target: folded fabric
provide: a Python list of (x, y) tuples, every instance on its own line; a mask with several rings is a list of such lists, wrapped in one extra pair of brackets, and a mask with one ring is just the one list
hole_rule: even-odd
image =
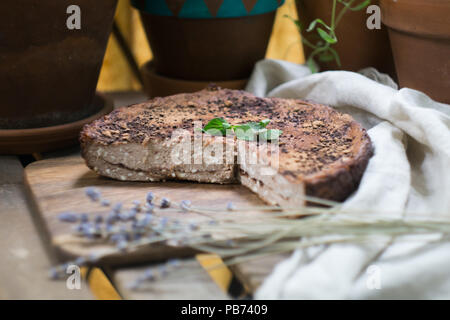
[[(277, 60), (265, 60), (258, 62), (246, 90), (260, 96), (299, 98), (329, 105), (342, 112), (349, 113), (366, 128), (375, 148), (375, 153), (368, 165), (358, 189), (342, 206), (346, 209), (366, 210), (368, 215), (387, 215), (398, 217), (430, 216), (450, 217), (450, 105), (435, 102), (423, 93), (410, 89), (398, 89), (392, 79), (370, 67), (357, 73), (342, 71), (333, 71), (311, 74), (307, 67)], [(450, 298), (450, 243), (440, 235), (430, 237), (418, 236), (396, 239), (387, 237), (368, 244), (334, 244), (295, 251), (292, 256), (278, 265), (255, 294), (256, 299), (380, 299)]]

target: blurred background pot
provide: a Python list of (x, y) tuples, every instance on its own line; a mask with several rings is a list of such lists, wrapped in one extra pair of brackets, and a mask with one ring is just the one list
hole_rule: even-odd
[(134, 0), (133, 4), (139, 11), (153, 55), (152, 69), (147, 71), (163, 77), (170, 78), (174, 81), (183, 80), (187, 82), (215, 82), (238, 81), (245, 84), (244, 80), (248, 78), (256, 62), (264, 58), (271, 33), (276, 10), (285, 1), (269, 0), (225, 0), (221, 1), (211, 0)]
[[(320, 67), (321, 71), (333, 70), (344, 69), (342, 70), (356, 71), (368, 67), (373, 67), (382, 72), (387, 73), (395, 79), (395, 69), (387, 29), (385, 28), (372, 30), (367, 28), (366, 21), (369, 16), (365, 9), (358, 11), (347, 11), (338, 25), (336, 29), (336, 34), (338, 41), (333, 47), (338, 52), (341, 62), (340, 68), (335, 61), (325, 62), (320, 62)], [(303, 27), (307, 28), (314, 19), (319, 18), (328, 23), (331, 21), (333, 0), (296, 0), (299, 19)], [(304, 45), (305, 57), (309, 56), (312, 50), (308, 47)], [(337, 2), (337, 13), (343, 8), (342, 4)], [(372, 1), (372, 4), (378, 4), (378, 1)]]
[[(8, 129), (25, 129), (55, 126), (81, 120), (99, 112), (105, 107), (104, 103), (94, 103), (95, 91), (102, 62), (116, 7), (116, 0), (16, 0), (0, 2), (0, 120), (0, 129), (4, 132)], [(65, 24), (71, 13), (67, 13), (67, 8), (71, 5), (77, 5), (81, 10), (81, 29), (69, 30)], [(4, 153), (9, 151), (1, 148), (0, 152)]]
[(435, 100), (446, 103), (450, 103), (450, 0), (381, 0), (382, 14), (382, 21), (388, 26), (390, 38), (400, 85), (422, 91)]
[[(202, 81), (186, 80), (166, 77), (156, 73), (154, 66), (153, 61), (149, 61), (142, 66), (141, 71), (145, 93), (150, 97), (173, 95), (182, 92), (195, 92), (203, 89), (207, 87), (211, 84), (211, 81)], [(241, 80), (214, 81), (214, 84), (223, 88), (242, 90), (246, 85), (248, 79), (239, 79)]]

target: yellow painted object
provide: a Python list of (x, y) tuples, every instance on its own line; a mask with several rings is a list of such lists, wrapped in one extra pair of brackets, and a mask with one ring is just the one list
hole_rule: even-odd
[(224, 265), (222, 260), (219, 256), (212, 254), (198, 254), (196, 257), (197, 260), (208, 273), (215, 282), (223, 291), (227, 292), (232, 279), (232, 274), (230, 270)]
[(277, 59), (284, 60), (299, 64), (304, 62), (303, 48), (299, 31), (293, 22), (284, 16), (287, 15), (296, 20), (298, 16), (297, 14), (295, 0), (286, 0), (285, 4), (278, 9), (271, 37), (266, 54), (266, 58)]
[(81, 268), (81, 269), (81, 275), (86, 281), (94, 297), (98, 300), (121, 300), (121, 296), (117, 292), (109, 280), (100, 268), (93, 268), (89, 273), (86, 267)]
[[(87, 268), (82, 268), (81, 273), (84, 280), (87, 277), (87, 282), (92, 293), (97, 300), (119, 300), (122, 298), (100, 268), (93, 268), (88, 275), (87, 272)], [(211, 254), (197, 254), (196, 259), (209, 274), (214, 282), (225, 292), (227, 292), (232, 279), (232, 273), (227, 267), (223, 265), (223, 262), (219, 256)]]
[[(295, 4), (295, 0), (286, 0), (285, 4), (278, 9), (276, 18), (266, 56), (268, 58), (287, 60), (296, 63), (303, 63), (304, 59), (302, 46), (299, 33), (293, 22), (283, 16), (286, 15), (296, 18), (297, 14)], [(98, 84), (97, 89), (101, 91), (117, 91), (140, 90), (141, 86), (134, 78), (132, 73), (115, 39), (111, 36), (109, 40)], [(125, 38), (137, 61), (140, 66), (147, 61), (151, 59), (152, 56), (140, 18), (137, 10), (131, 7), (129, 0), (119, 0), (118, 8), (116, 14), (116, 20)]]

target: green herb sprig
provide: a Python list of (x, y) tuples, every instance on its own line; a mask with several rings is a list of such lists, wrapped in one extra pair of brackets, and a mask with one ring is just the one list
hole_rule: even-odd
[[(335, 60), (338, 66), (341, 66), (340, 58), (338, 53), (332, 46), (339, 42), (335, 32), (339, 23), (347, 11), (359, 11), (364, 9), (372, 2), (369, 0), (358, 1), (356, 0), (332, 0), (333, 4), (331, 18), (331, 22), (328, 24), (321, 19), (318, 18), (312, 21), (304, 33), (303, 27), (300, 21), (292, 18), (288, 15), (283, 16), (290, 19), (294, 22), (302, 36), (302, 43), (313, 50), (306, 60), (306, 64), (310, 69), (312, 73), (317, 73), (320, 69), (317, 60), (320, 62), (330, 62)], [(341, 3), (344, 7), (337, 13), (337, 3)]]
[(269, 119), (265, 119), (258, 122), (250, 122), (242, 124), (236, 125), (232, 125), (228, 123), (225, 119), (221, 118), (214, 118), (208, 122), (202, 130), (204, 132), (213, 135), (225, 136), (229, 130), (233, 131), (238, 139), (248, 141), (253, 141), (260, 140), (269, 141), (278, 140), (282, 133), (282, 131), (277, 129), (267, 129), (266, 127), (270, 121)]

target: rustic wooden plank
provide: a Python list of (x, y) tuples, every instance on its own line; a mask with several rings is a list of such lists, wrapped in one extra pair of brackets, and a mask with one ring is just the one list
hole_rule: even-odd
[[(105, 269), (114, 285), (121, 295), (129, 299), (191, 299), (225, 299), (229, 297), (221, 290), (196, 260), (190, 259), (182, 269), (190, 271), (180, 279), (176, 277), (178, 273), (183, 270), (178, 270), (177, 273), (171, 273), (170, 277), (164, 279), (154, 288), (159, 290), (149, 290), (133, 291), (126, 287), (126, 283), (132, 280), (148, 267), (130, 267), (126, 269), (120, 269), (116, 272), (110, 272), (110, 266), (104, 265)], [(137, 103), (146, 100), (145, 95), (135, 92), (130, 93), (113, 93), (107, 95), (114, 100), (115, 107)], [(49, 168), (50, 173), (58, 166), (59, 158), (69, 155), (75, 156), (79, 156), (79, 147), (72, 148), (44, 154), (41, 156), (45, 159), (51, 159), (55, 161)], [(92, 181), (89, 181), (86, 185), (90, 185)], [(83, 187), (83, 185), (78, 185), (78, 187)], [(161, 259), (164, 257), (155, 257)], [(153, 267), (158, 267), (154, 264)]]
[(282, 254), (275, 254), (258, 258), (242, 263), (231, 266), (230, 268), (239, 280), (249, 292), (251, 295), (256, 291), (278, 263), (290, 256), (290, 253), (284, 253)]
[[(98, 214), (107, 215), (111, 210), (88, 200), (83, 192), (86, 186), (97, 186), (105, 197), (115, 202), (123, 202), (125, 206), (130, 207), (133, 199), (138, 199), (144, 203), (147, 192), (152, 191), (158, 196), (170, 198), (173, 202), (179, 202), (185, 199), (191, 200), (194, 205), (205, 208), (209, 207), (226, 208), (227, 203), (231, 201), (237, 206), (244, 207), (259, 206), (263, 203), (256, 195), (241, 185), (226, 185), (180, 182), (158, 182), (150, 183), (118, 181), (101, 177), (88, 169), (83, 160), (79, 156), (45, 160), (32, 163), (25, 170), (27, 184), (30, 188), (39, 214), (49, 233), (50, 241), (60, 255), (61, 259), (71, 259), (78, 256), (94, 254), (103, 254), (114, 249), (110, 245), (103, 243), (94, 243), (72, 236), (72, 225), (59, 221), (57, 217), (61, 212), (71, 210), (78, 212), (86, 212), (94, 216)], [(107, 264), (115, 264), (162, 260), (175, 256), (182, 257), (196, 253), (191, 248), (175, 247), (164, 245), (148, 246), (137, 252), (114, 254), (109, 256)], [(177, 219), (181, 221), (198, 222), (207, 220), (204, 216), (193, 213), (184, 213), (179, 210), (166, 210), (160, 214), (172, 219)]]
[(146, 300), (180, 299), (198, 300), (202, 299), (209, 300), (224, 300), (229, 298), (210, 277), (207, 272), (203, 269), (195, 258), (181, 260), (180, 267), (168, 271), (166, 276), (161, 278), (157, 277), (155, 281), (148, 281), (140, 288), (136, 290), (130, 289), (130, 285), (141, 275), (147, 270), (151, 270), (157, 275), (161, 267), (166, 266), (163, 264), (156, 264), (145, 266), (119, 269), (114, 272), (113, 281), (123, 298), (127, 299)]
[(92, 295), (83, 282), (81, 290), (67, 290), (65, 281), (53, 281), (48, 278), (48, 273), (52, 259), (45, 250), (27, 203), (26, 191), (23, 184), (23, 168), (16, 156), (0, 156), (0, 220), (0, 253), (3, 258), (0, 264), (0, 299), (92, 299)]

